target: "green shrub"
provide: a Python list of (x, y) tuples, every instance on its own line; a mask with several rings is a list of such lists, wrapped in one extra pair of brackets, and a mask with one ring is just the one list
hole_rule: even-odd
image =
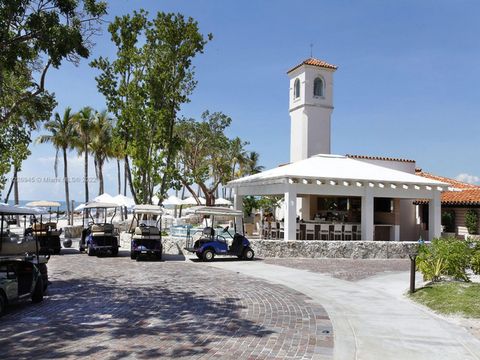
[(435, 239), (429, 244), (422, 244), (419, 248), (419, 253), (417, 257), (417, 266), (424, 276), (424, 280), (436, 282), (441, 280), (442, 276), (448, 276), (465, 281), (469, 281), (466, 271), (471, 265), (471, 250), (468, 243), (462, 240), (458, 240), (454, 238), (442, 238)]
[(480, 251), (475, 251), (471, 257), (470, 264), (472, 270), (476, 275), (480, 275)]
[(477, 211), (473, 209), (470, 209), (466, 212), (465, 217), (465, 225), (467, 229), (469, 234), (477, 234), (478, 232), (478, 215)]

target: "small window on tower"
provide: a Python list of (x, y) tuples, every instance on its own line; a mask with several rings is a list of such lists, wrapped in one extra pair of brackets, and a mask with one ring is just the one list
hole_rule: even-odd
[(314, 80), (314, 96), (324, 97), (324, 83), (322, 79), (318, 77)]
[(294, 83), (294, 97), (295, 99), (300, 97), (300, 80), (298, 79), (296, 79)]

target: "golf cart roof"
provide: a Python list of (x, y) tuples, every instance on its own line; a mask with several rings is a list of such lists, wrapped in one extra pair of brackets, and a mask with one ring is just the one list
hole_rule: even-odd
[(52, 201), (39, 200), (41, 201), (33, 201), (26, 204), (26, 206), (31, 207), (59, 207), (62, 205), (58, 202)]
[(84, 209), (104, 208), (115, 208), (120, 206), (114, 203), (101, 202), (97, 202), (93, 201), (85, 204)]
[(241, 210), (237, 210), (224, 207), (218, 207), (202, 206), (204, 207), (199, 207), (195, 209), (193, 213), (195, 214), (202, 215), (211, 215), (230, 216), (243, 216), (243, 212)]
[(42, 213), (41, 209), (23, 207), (10, 205), (6, 204), (0, 204), (0, 214), (4, 214), (25, 215), (34, 215)]
[(163, 211), (161, 207), (156, 205), (142, 204), (138, 205), (134, 205), (133, 212), (137, 214), (143, 214), (162, 215)]

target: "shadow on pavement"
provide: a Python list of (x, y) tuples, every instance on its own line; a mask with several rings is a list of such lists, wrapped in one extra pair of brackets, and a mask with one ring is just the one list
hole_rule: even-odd
[(8, 314), (1, 319), (0, 336), (0, 359), (67, 358), (77, 358), (81, 357), (121, 359), (130, 356), (137, 358), (188, 357), (207, 353), (211, 343), (223, 337), (265, 337), (273, 332), (240, 316), (242, 307), (236, 297), (217, 299), (191, 291), (178, 289), (173, 290), (160, 286), (155, 287), (129, 284), (119, 287), (115, 280), (107, 277), (98, 279), (85, 277), (72, 279), (68, 281), (56, 281), (49, 289), (49, 296), (39, 305), (19, 305), (11, 308)]

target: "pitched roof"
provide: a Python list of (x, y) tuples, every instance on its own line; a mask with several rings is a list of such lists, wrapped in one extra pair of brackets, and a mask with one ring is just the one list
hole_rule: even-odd
[[(442, 193), (441, 197), (441, 201), (442, 205), (472, 206), (472, 205), (476, 206), (480, 205), (480, 186), (466, 183), (456, 180), (449, 178), (431, 174), (417, 169), (416, 174), (423, 177), (430, 179), (439, 181), (450, 184), (454, 188), (454, 191), (446, 191)], [(428, 200), (419, 200), (414, 203), (419, 204), (424, 204), (428, 203)]]
[(346, 154), (346, 156), (353, 159), (368, 160), (374, 160), (391, 161), (404, 162), (408, 162), (415, 163), (415, 160), (406, 159), (400, 158), (382, 157), (378, 156), (356, 155), (352, 154)]
[(289, 178), (294, 179), (313, 179), (344, 180), (350, 181), (411, 184), (431, 186), (446, 186), (445, 183), (429, 179), (405, 172), (392, 169), (339, 155), (319, 154), (306, 159), (291, 163), (287, 165), (264, 171), (260, 173), (228, 182), (228, 186), (243, 186), (249, 184)]
[(458, 189), (480, 189), (480, 186), (472, 184), (466, 183), (453, 179), (441, 176), (436, 175), (426, 172), (425, 172), (420, 169), (416, 169), (416, 175), (435, 180), (447, 183)]
[(317, 59), (313, 58), (310, 58), (305, 60), (299, 64), (295, 66), (288, 71), (287, 70), (287, 74), (293, 71), (303, 65), (308, 65), (320, 67), (335, 70), (338, 68), (337, 66), (330, 64), (322, 60)]

